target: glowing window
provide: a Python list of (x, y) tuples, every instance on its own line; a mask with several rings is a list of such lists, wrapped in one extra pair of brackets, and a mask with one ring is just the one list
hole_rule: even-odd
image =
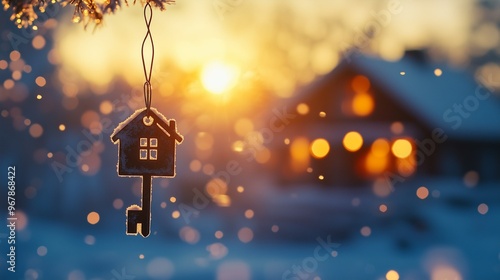
[(139, 151), (139, 156), (140, 160), (157, 160), (158, 158), (158, 153), (157, 149), (152, 149), (158, 147), (158, 142), (157, 138), (140, 138), (140, 145), (141, 149)]
[(151, 138), (150, 141), (150, 147), (157, 147), (157, 138)]
[(140, 149), (140, 159), (143, 160), (147, 160), (148, 156), (147, 158), (147, 149)]
[(147, 140), (149, 139), (145, 138), (140, 138), (140, 147), (145, 147), (149, 146), (147, 144), (148, 141)]
[(150, 152), (149, 155), (149, 159), (152, 160), (157, 160), (157, 151), (156, 149), (152, 149), (148, 152)]

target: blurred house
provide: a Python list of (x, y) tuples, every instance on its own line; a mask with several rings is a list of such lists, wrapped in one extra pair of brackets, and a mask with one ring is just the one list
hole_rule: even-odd
[(269, 163), (283, 184), (313, 182), (329, 185), (362, 185), (383, 179), (394, 182), (402, 181), (411, 176), (430, 176), (463, 177), (467, 184), (475, 184), (479, 180), (500, 179), (500, 100), (486, 88), (477, 83), (470, 74), (444, 65), (433, 65), (422, 51), (408, 51), (400, 61), (390, 62), (361, 55), (345, 60), (329, 73), (298, 92), (287, 104), (287, 110), (296, 116), (284, 130), (276, 134), (272, 142), (273, 158)]

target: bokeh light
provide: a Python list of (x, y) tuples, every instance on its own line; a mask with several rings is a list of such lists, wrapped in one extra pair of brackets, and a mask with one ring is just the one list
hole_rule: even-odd
[(88, 223), (93, 225), (98, 223), (100, 219), (100, 215), (96, 212), (91, 212), (87, 215), (87, 219)]
[(422, 186), (417, 189), (416, 194), (418, 198), (422, 199), (422, 200), (427, 198), (429, 194), (429, 190), (424, 186)]
[(254, 127), (254, 125), (251, 119), (245, 118), (239, 118), (235, 123), (234, 128), (235, 132), (240, 136), (244, 137), (248, 135), (249, 133), (253, 131)]
[(478, 184), (479, 180), (479, 173), (476, 171), (473, 170), (466, 172), (463, 178), (464, 185), (470, 188), (474, 187)]
[(117, 200), (116, 198), (113, 202), (113, 207), (118, 210), (122, 208), (124, 204), (122, 199), (117, 198)]
[(252, 219), (254, 216), (254, 211), (250, 209), (247, 209), (244, 214), (247, 219)]
[(327, 140), (323, 138), (318, 138), (311, 143), (311, 152), (312, 156), (318, 159), (324, 158), (329, 152), (330, 150), (330, 146)]
[(351, 131), (346, 134), (343, 139), (343, 145), (345, 149), (351, 152), (355, 152), (359, 150), (362, 147), (363, 143), (363, 139), (360, 133), (355, 131)]
[(371, 94), (365, 93), (356, 93), (353, 98), (352, 103), (352, 111), (355, 115), (363, 117), (366, 116), (370, 115), (374, 110), (375, 106), (375, 102)]
[(431, 276), (431, 280), (441, 280), (446, 279), (461, 280), (463, 279), (461, 275), (457, 269), (449, 265), (445, 264), (439, 264), (441, 265), (437, 265), (432, 269)]
[(174, 265), (173, 264), (169, 259), (162, 257), (157, 257), (153, 259), (147, 264), (146, 270), (149, 279), (169, 279), (174, 275), (175, 269)]
[(46, 79), (44, 77), (40, 76), (35, 79), (35, 83), (40, 87), (44, 87), (46, 84)]
[(380, 139), (377, 139), (373, 142), (371, 147), (371, 151), (374, 155), (375, 156), (380, 157), (384, 157), (389, 153), (390, 149), (390, 146), (389, 141), (383, 138), (378, 138)]
[(39, 246), (37, 249), (37, 254), (40, 256), (45, 256), (47, 253), (48, 252), (47, 247), (43, 246)]
[(400, 277), (397, 271), (393, 270), (390, 270), (386, 273), (385, 278), (386, 276), (386, 280), (399, 280), (399, 276)]
[(360, 75), (356, 75), (352, 80), (351, 84), (354, 91), (360, 93), (364, 93), (369, 91), (371, 84), (369, 80), (366, 76)]
[(40, 137), (43, 133), (44, 129), (43, 128), (40, 124), (34, 123), (36, 124), (31, 125), (29, 129), (29, 131), (30, 135), (34, 138), (36, 138)]
[(372, 152), (366, 156), (364, 163), (365, 168), (368, 173), (374, 175), (382, 174), (387, 168), (389, 163), (387, 157), (385, 156), (380, 156), (376, 154), (378, 153)]
[(391, 132), (397, 135), (402, 134), (404, 131), (404, 126), (402, 122), (396, 121), (398, 122), (393, 122), (390, 127)]
[(218, 230), (219, 231), (216, 231), (214, 235), (217, 239), (221, 239), (224, 235), (222, 231)]
[(409, 157), (413, 150), (412, 145), (407, 139), (397, 139), (393, 144), (391, 149), (394, 155), (399, 158), (403, 159)]
[(180, 238), (185, 242), (191, 244), (196, 244), (200, 239), (200, 235), (199, 231), (189, 226), (185, 226), (180, 229), (179, 234)]
[(372, 231), (371, 232), (371, 228), (367, 226), (363, 226), (360, 231), (361, 235), (365, 237), (366, 237), (370, 236)]
[(309, 106), (305, 103), (299, 103), (296, 108), (297, 113), (299, 113), (301, 115), (305, 115), (309, 113)]
[(388, 209), (388, 208), (385, 204), (381, 204), (379, 207), (379, 211), (383, 213), (385, 213)]
[(303, 172), (308, 167), (310, 159), (309, 154), (309, 143), (308, 138), (300, 137), (293, 140), (290, 146), (290, 150), (292, 162), (292, 169), (297, 172)]
[(176, 210), (172, 212), (172, 218), (174, 219), (178, 219), (180, 216), (180, 212), (177, 210)]
[(45, 47), (46, 41), (44, 37), (40, 35), (38, 35), (33, 38), (32, 43), (33, 48), (39, 50)]
[(481, 203), (478, 207), (477, 209), (480, 214), (485, 215), (487, 213), (488, 213), (489, 208), (487, 204), (483, 203)]
[(96, 241), (96, 238), (92, 235), (86, 235), (84, 239), (84, 243), (88, 245), (94, 245)]
[(271, 227), (271, 231), (275, 233), (279, 231), (279, 226), (278, 225), (274, 225)]
[(248, 264), (242, 261), (230, 260), (232, 261), (224, 261), (217, 267), (216, 276), (215, 280), (232, 280), (236, 279), (243, 280), (248, 280), (252, 279), (251, 274), (251, 270)]
[(248, 243), (253, 239), (254, 235), (253, 231), (250, 228), (246, 227), (242, 227), (238, 232), (238, 237), (240, 241), (244, 243)]
[(228, 249), (224, 244), (220, 243), (214, 243), (207, 246), (207, 250), (210, 254), (210, 257), (213, 259), (221, 259), (225, 257), (228, 253)]
[(372, 188), (375, 195), (379, 197), (385, 197), (389, 196), (392, 191), (392, 187), (390, 183), (386, 178), (382, 177), (380, 177), (375, 180)]

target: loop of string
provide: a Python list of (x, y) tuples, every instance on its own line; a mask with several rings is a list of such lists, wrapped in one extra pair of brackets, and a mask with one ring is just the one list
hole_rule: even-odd
[[(147, 28), (147, 32), (142, 43), (141, 52), (143, 68), (146, 81), (143, 88), (144, 90), (144, 97), (145, 103), (147, 110), (147, 115), (149, 117), (152, 98), (152, 93), (151, 78), (153, 66), (154, 56), (154, 45), (150, 27), (152, 19), (152, 10), (151, 6), (148, 1), (144, 7), (144, 18)], [(148, 38), (151, 44), (151, 49), (152, 53), (149, 68), (148, 70), (146, 66), (146, 62), (144, 54), (144, 50), (145, 44)], [(149, 10), (149, 16), (147, 15)]]

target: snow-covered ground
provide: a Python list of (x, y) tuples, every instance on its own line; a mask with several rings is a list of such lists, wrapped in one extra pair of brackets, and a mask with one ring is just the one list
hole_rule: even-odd
[[(387, 272), (393, 269), (403, 279), (500, 279), (500, 183), (480, 184), (473, 188), (465, 187), (461, 180), (443, 179), (431, 179), (401, 183), (389, 196), (382, 198), (375, 196), (370, 188), (334, 188), (327, 190), (315, 187), (285, 188), (273, 188), (260, 183), (246, 189), (245, 205), (240, 207), (237, 199), (230, 208), (207, 207), (187, 226), (182, 220), (162, 219), (162, 213), (153, 212), (152, 235), (148, 238), (124, 235), (125, 225), (108, 223), (108, 219), (124, 219), (122, 210), (111, 218), (105, 217), (95, 226), (75, 221), (74, 225), (37, 217), (36, 213), (27, 213), (29, 218), (27, 226), (17, 234), (17, 258), (15, 274), (6, 271), (6, 254), (0, 255), (0, 279), (103, 279), (314, 279), (385, 279)], [(237, 239), (240, 227), (249, 227), (254, 236), (248, 244)], [(430, 195), (422, 200), (415, 195), (419, 186), (426, 186)], [(242, 209), (251, 208), (256, 213), (252, 219), (241, 218)], [(192, 230), (185, 239), (194, 244), (183, 241), (178, 234), (180, 228)], [(219, 239), (214, 236), (215, 229), (220, 229), (224, 236)], [(379, 208), (382, 203), (388, 208), (382, 213)], [(1, 239), (2, 249), (6, 247), (5, 239)]]

